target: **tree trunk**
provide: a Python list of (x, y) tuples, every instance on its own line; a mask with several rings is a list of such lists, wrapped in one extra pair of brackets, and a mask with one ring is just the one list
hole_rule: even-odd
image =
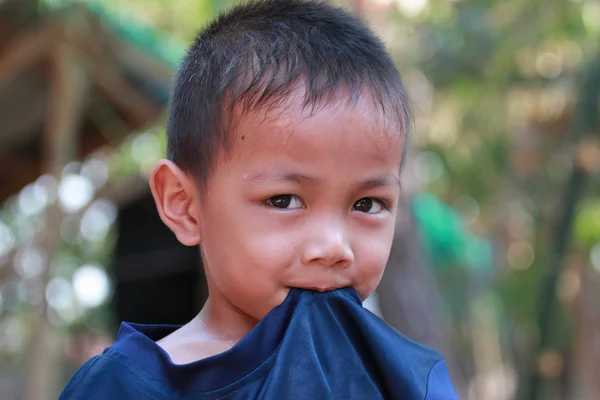
[(447, 326), (442, 321), (438, 306), (440, 302), (440, 294), (428, 260), (424, 252), (420, 242), (416, 224), (411, 214), (406, 199), (399, 206), (399, 214), (394, 241), (388, 263), (382, 280), (377, 291), (380, 307), (385, 320), (405, 335), (416, 341), (433, 348), (443, 354), (456, 390), (461, 398), (466, 398), (466, 386), (463, 375), (458, 366), (458, 362), (450, 345), (446, 339)]

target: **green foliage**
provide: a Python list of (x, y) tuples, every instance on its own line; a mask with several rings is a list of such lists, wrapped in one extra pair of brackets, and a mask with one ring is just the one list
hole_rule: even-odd
[[(128, 31), (128, 26), (132, 23), (147, 27), (146, 35), (154, 36), (158, 33), (162, 35), (165, 42), (175, 38), (185, 43), (191, 40), (196, 31), (205, 24), (220, 10), (228, 5), (230, 1), (210, 0), (201, 1), (189, 0), (179, 0), (175, 1), (167, 0), (87, 0), (86, 4), (95, 6), (126, 22), (119, 25), (123, 29)], [(171, 51), (168, 46), (157, 49), (161, 51)], [(144, 39), (143, 35), (140, 39)]]
[(585, 248), (590, 248), (594, 245), (600, 242), (600, 201), (597, 199), (590, 199), (578, 207), (575, 223), (575, 237), (577, 244)]
[(467, 228), (463, 226), (462, 218), (456, 211), (440, 202), (436, 197), (429, 195), (418, 195), (412, 201), (413, 212), (418, 222), (422, 235), (422, 239), (429, 255), (437, 266), (448, 268), (454, 267), (470, 269), (489, 269), (492, 264), (492, 256), (489, 244), (469, 232)]

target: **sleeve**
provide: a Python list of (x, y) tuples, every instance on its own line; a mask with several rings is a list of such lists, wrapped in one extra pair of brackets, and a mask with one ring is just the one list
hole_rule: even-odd
[(159, 393), (146, 384), (140, 377), (124, 365), (107, 357), (101, 355), (92, 358), (88, 361), (76, 372), (67, 385), (58, 400), (96, 400), (117, 399), (121, 400), (138, 399), (142, 399), (162, 400), (166, 398), (163, 394)]
[(459, 400), (453, 386), (444, 360), (440, 360), (430, 370), (427, 382), (427, 386), (426, 395), (424, 400)]

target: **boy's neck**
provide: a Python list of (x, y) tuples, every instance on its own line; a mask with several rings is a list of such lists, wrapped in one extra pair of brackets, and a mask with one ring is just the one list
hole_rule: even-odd
[(199, 314), (191, 323), (196, 331), (203, 334), (202, 336), (209, 337), (216, 340), (224, 340), (237, 343), (242, 338), (258, 323), (258, 321), (244, 313), (229, 303), (224, 299), (220, 299), (213, 295), (209, 295), (208, 299)]
[(230, 349), (246, 335), (256, 325), (257, 321), (231, 306), (226, 302), (220, 301), (210, 296), (198, 315), (187, 324), (166, 337), (158, 340), (157, 344), (165, 350), (175, 364), (185, 364), (221, 353)]

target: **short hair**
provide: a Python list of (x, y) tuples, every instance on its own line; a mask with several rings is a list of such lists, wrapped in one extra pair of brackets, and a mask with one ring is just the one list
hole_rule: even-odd
[(168, 144), (168, 158), (203, 183), (207, 183), (218, 154), (231, 148), (232, 139), (227, 132), (233, 106), (241, 104), (245, 113), (259, 107), (273, 106), (284, 100), (299, 84), (305, 87), (304, 106), (315, 108), (331, 102), (341, 89), (357, 100), (366, 90), (387, 118), (392, 117), (394, 122), (404, 133), (404, 148), (402, 156), (404, 161), (411, 124), (411, 111), (399, 73), (381, 41), (358, 17), (343, 9), (320, 0), (256, 0), (242, 3), (221, 14), (198, 33), (176, 73), (167, 128)]

